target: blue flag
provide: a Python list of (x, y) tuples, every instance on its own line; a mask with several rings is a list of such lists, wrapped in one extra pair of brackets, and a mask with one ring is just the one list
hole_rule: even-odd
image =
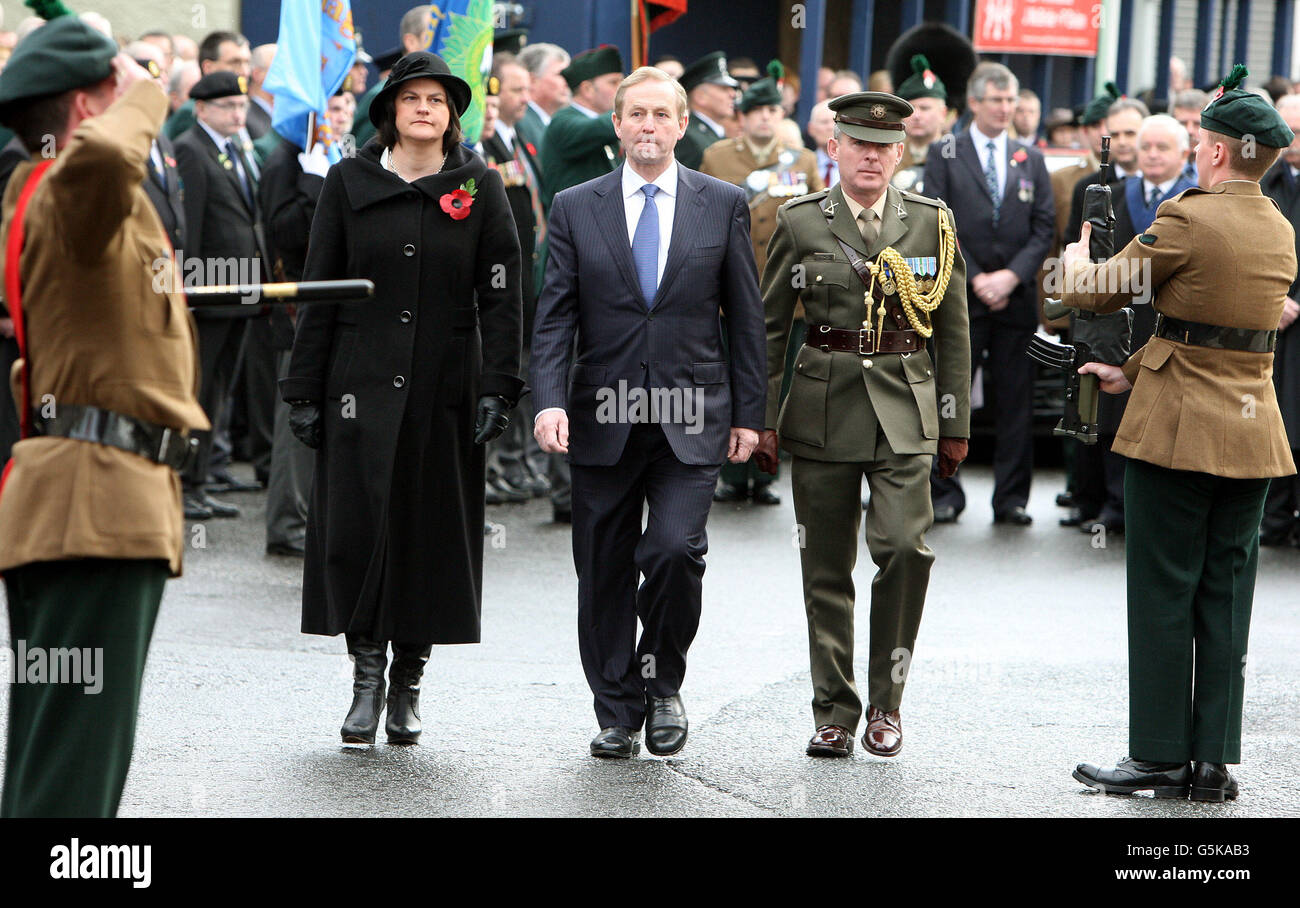
[[(278, 134), (307, 150), (314, 141), (323, 145), (332, 164), (342, 158), (341, 137), (334, 135), (328, 116), (328, 100), (341, 87), (353, 64), (356, 53), (356, 40), (349, 0), (282, 0), (276, 53), (263, 85), (264, 89), (275, 97), (272, 124)], [(315, 114), (314, 135), (309, 135), (311, 114)]]
[(446, 0), (432, 5), (420, 46), (443, 58), (453, 74), (465, 80), (473, 90), (470, 105), (460, 119), (465, 139), (470, 144), (477, 142), (482, 131), (484, 110), (484, 84), (491, 69), (493, 45), (493, 0)]

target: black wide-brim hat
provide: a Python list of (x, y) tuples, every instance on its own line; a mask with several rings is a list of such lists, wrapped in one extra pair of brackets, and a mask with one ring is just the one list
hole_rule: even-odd
[(371, 122), (377, 127), (384, 126), (386, 101), (394, 95), (401, 84), (417, 79), (430, 78), (437, 80), (443, 85), (456, 109), (457, 116), (463, 116), (471, 101), (472, 91), (468, 83), (451, 72), (447, 64), (441, 57), (427, 51), (417, 51), (406, 55), (395, 63), (385, 84), (370, 106), (369, 115)]

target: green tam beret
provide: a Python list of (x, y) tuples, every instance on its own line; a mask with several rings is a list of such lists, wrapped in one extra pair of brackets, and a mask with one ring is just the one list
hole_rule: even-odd
[(1106, 82), (1105, 91), (1095, 97), (1085, 107), (1079, 119), (1080, 125), (1089, 126), (1100, 122), (1105, 118), (1110, 107), (1114, 102), (1120, 99), (1121, 95), (1116, 85), (1112, 82)]
[(247, 79), (232, 72), (226, 71), (214, 71), (205, 76), (195, 83), (190, 92), (190, 98), (199, 101), (208, 101), (228, 97), (244, 95), (247, 93)]
[(918, 53), (911, 58), (913, 74), (901, 83), (896, 91), (898, 97), (909, 101), (919, 98), (934, 98), (947, 102), (947, 90), (945, 85), (931, 69), (927, 57)]
[(706, 55), (685, 67), (679, 82), (685, 91), (689, 92), (700, 84), (713, 83), (732, 88), (738, 87), (739, 83), (729, 75), (725, 53), (720, 50)]
[(1240, 87), (1249, 70), (1242, 64), (1237, 64), (1222, 82), (1201, 114), (1201, 128), (1236, 139), (1252, 136), (1259, 145), (1276, 148), (1286, 148), (1292, 141), (1295, 135), (1268, 100)]
[(610, 73), (623, 73), (623, 63), (618, 48), (612, 45), (603, 45), (599, 47), (585, 52), (572, 59), (571, 64), (560, 72), (571, 90), (576, 91), (582, 82)]
[(108, 78), (113, 72), (112, 62), (118, 51), (117, 43), (76, 16), (63, 15), (38, 28), (19, 43), (0, 75), (0, 105), (41, 96), (55, 95), (96, 84)]
[(767, 69), (769, 76), (754, 82), (743, 94), (736, 107), (742, 114), (760, 106), (781, 106), (784, 100), (782, 92), (785, 70), (779, 60), (773, 60), (768, 65)]

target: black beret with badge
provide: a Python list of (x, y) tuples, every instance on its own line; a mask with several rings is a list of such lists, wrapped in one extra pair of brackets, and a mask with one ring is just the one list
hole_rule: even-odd
[(779, 60), (772, 60), (767, 67), (768, 76), (755, 82), (744, 92), (736, 106), (739, 112), (744, 113), (761, 106), (779, 106), (783, 105), (784, 67)]
[(238, 75), (232, 72), (222, 70), (209, 73), (195, 83), (190, 92), (189, 97), (197, 101), (210, 101), (228, 97), (247, 95), (248, 81), (246, 77)]
[(1249, 72), (1245, 65), (1236, 63), (1227, 78), (1222, 81), (1201, 114), (1201, 128), (1239, 140), (1251, 135), (1259, 145), (1275, 148), (1284, 148), (1290, 145), (1295, 136), (1277, 111), (1266, 98), (1240, 87)]
[(881, 144), (899, 143), (905, 139), (905, 131), (902, 121), (913, 113), (913, 107), (908, 101), (886, 92), (864, 91), (842, 95), (829, 101), (828, 106), (835, 115), (835, 123), (843, 134), (860, 140)]
[(735, 89), (739, 84), (728, 72), (726, 57), (724, 51), (716, 51), (698, 59), (685, 68), (679, 82), (685, 91), (689, 92), (700, 84), (711, 83)]
[(560, 72), (571, 90), (576, 91), (582, 82), (611, 73), (623, 74), (623, 62), (618, 48), (613, 45), (602, 45), (594, 49), (586, 51), (571, 60), (570, 65)]
[(49, 22), (31, 33), (19, 43), (0, 74), (0, 107), (19, 101), (53, 95), (99, 83), (113, 75), (113, 60), (120, 51), (114, 41), (82, 20), (57, 0), (28, 0), (28, 5)]

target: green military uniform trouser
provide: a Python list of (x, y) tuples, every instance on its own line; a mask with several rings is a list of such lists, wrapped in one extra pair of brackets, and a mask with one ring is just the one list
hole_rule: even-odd
[(1203, 761), (1221, 763), (1239, 763), (1245, 662), (1259, 547), (1259, 528), (1269, 480), (1265, 479), (1230, 479), (1202, 473), (1170, 470), (1137, 460), (1127, 461), (1125, 495), (1130, 697), (1130, 755), (1136, 759), (1165, 762)]
[[(162, 560), (87, 559), (31, 564), (5, 572), (11, 650), (16, 653), (22, 640), (28, 653), (66, 648), (102, 650), (98, 693), (88, 693), (84, 683), (11, 683), (10, 690), (3, 794), (0, 798), (0, 817), (114, 817), (131, 762), (142, 674), (169, 566)], [(14, 664), (15, 674), (25, 667)]]
[(839, 725), (854, 733), (864, 710), (854, 682), (854, 586), (852, 574), (857, 559), (862, 477), (866, 476), (871, 491), (866, 516), (866, 539), (871, 556), (878, 569), (872, 583), (868, 680), (869, 704), (887, 712), (899, 707), (915, 644), (934, 555), (923, 539), (934, 520), (929, 488), (932, 454), (895, 455), (880, 431), (874, 460), (867, 462), (824, 462), (794, 455), (791, 466), (792, 488), (796, 518), (804, 533), (800, 553), (808, 625), (815, 725)]

